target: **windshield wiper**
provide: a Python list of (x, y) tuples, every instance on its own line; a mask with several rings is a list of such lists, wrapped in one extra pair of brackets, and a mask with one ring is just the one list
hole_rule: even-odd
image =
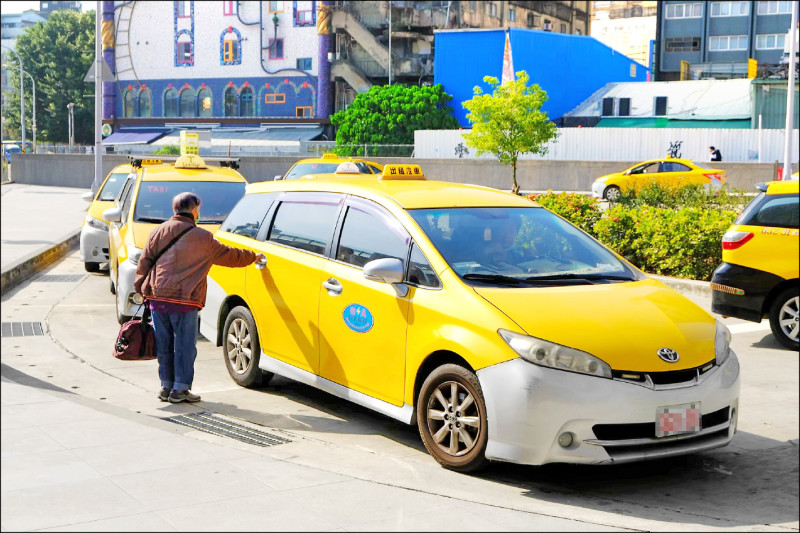
[(533, 282), (544, 281), (567, 281), (584, 282), (588, 284), (595, 284), (596, 282), (607, 281), (634, 281), (634, 279), (629, 276), (625, 276), (602, 274), (575, 274), (566, 273), (562, 274), (556, 274), (540, 276), (531, 276), (524, 279), (527, 281)]
[(224, 220), (224, 218), (208, 218), (206, 219), (200, 219), (196, 222), (198, 223), (203, 224), (221, 224)]
[(518, 286), (519, 285), (525, 283), (525, 281), (521, 279), (503, 275), (493, 274), (467, 273), (462, 276), (462, 279), (479, 281), (488, 283), (492, 283), (504, 285)]
[(136, 222), (162, 223), (166, 220), (162, 218), (152, 217), (139, 217), (136, 220)]

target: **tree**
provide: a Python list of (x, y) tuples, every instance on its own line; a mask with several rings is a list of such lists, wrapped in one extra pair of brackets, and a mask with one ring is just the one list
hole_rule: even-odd
[(547, 153), (546, 143), (558, 136), (556, 125), (549, 120), (547, 113), (541, 111), (541, 107), (547, 100), (547, 93), (536, 84), (528, 86), (529, 77), (526, 71), (518, 71), (516, 81), (508, 81), (501, 86), (497, 78), (489, 76), (484, 77), (484, 81), (493, 87), (492, 95), (484, 94), (480, 87), (474, 87), (474, 98), (461, 104), (469, 111), (467, 118), (472, 124), (472, 132), (464, 135), (467, 146), (476, 150), (477, 154), (492, 153), (504, 164), (510, 164), (512, 169), (512, 193), (519, 194), (519, 188), (516, 177), (517, 158), (522, 154), (527, 153), (543, 155)]
[[(432, 130), (457, 128), (458, 124), (448, 103), (453, 97), (444, 92), (442, 85), (426, 86), (408, 86), (396, 84), (383, 86), (373, 85), (368, 92), (358, 94), (351, 105), (331, 116), (331, 123), (337, 127), (335, 152), (340, 155), (366, 155), (364, 145), (397, 144), (414, 144), (414, 131), (422, 129)], [(373, 155), (377, 155), (377, 147), (370, 150)]]
[[(93, 92), (93, 85), (85, 83), (83, 79), (94, 60), (95, 16), (93, 11), (82, 13), (71, 10), (53, 11), (45, 22), (40, 22), (30, 27), (17, 38), (16, 51), (23, 60), (23, 69), (32, 76), (36, 84), (36, 98), (37, 142), (68, 142), (68, 103), (74, 103), (75, 139), (77, 143), (92, 144), (94, 139), (94, 98), (84, 98), (84, 94)], [(19, 90), (9, 90), (6, 94), (5, 118), (7, 131), (15, 138), (21, 138)], [(26, 140), (32, 139), (32, 100), (29, 77), (24, 75), (25, 100)], [(9, 67), (9, 83), (12, 88), (19, 88), (19, 63), (13, 53), (6, 56)]]

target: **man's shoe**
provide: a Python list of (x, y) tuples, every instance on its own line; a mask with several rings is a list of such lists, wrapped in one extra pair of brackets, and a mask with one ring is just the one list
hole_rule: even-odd
[(171, 392), (169, 388), (163, 387), (162, 387), (158, 395), (158, 397), (161, 401), (165, 402), (169, 400), (170, 392)]
[(179, 391), (173, 390), (169, 395), (168, 400), (172, 403), (179, 403), (184, 402), (194, 403), (200, 401), (201, 397), (198, 395), (194, 394), (187, 390)]

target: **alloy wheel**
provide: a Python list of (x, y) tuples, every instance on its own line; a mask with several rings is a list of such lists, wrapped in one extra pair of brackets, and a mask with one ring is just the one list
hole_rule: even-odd
[(426, 418), (429, 431), (436, 445), (443, 452), (453, 456), (464, 456), (474, 449), (481, 431), (481, 418), (474, 398), (467, 388), (455, 381), (446, 381), (439, 385), (428, 401)]
[(227, 352), (230, 365), (233, 370), (238, 374), (243, 374), (247, 372), (252, 362), (252, 350), (250, 333), (246, 321), (240, 318), (237, 318), (231, 322), (226, 337)]
[(798, 342), (800, 330), (800, 297), (796, 296), (787, 300), (780, 309), (778, 316), (778, 321), (783, 334), (794, 342)]

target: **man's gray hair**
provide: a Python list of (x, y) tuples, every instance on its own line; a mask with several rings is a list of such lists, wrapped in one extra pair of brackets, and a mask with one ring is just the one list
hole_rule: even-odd
[(189, 192), (184, 192), (177, 195), (173, 198), (172, 205), (174, 213), (177, 214), (183, 212), (188, 213), (195, 208), (200, 206), (202, 202), (196, 194)]

